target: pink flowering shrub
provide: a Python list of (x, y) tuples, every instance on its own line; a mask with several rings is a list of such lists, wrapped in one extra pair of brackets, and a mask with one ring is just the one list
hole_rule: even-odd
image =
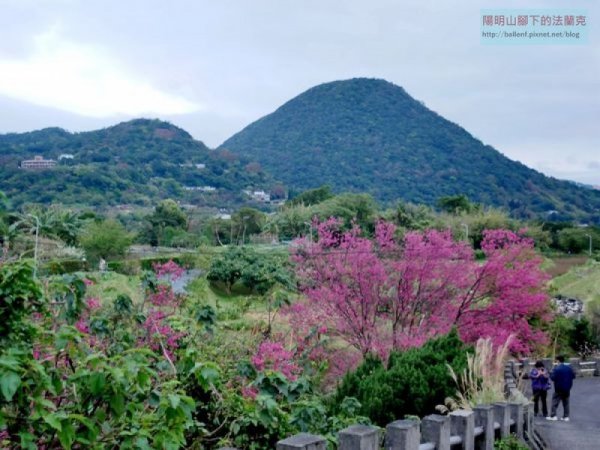
[(278, 342), (265, 341), (260, 344), (256, 354), (250, 359), (257, 371), (271, 370), (280, 372), (291, 381), (295, 381), (302, 369), (293, 361), (293, 353), (287, 350)]
[(148, 301), (155, 306), (167, 306), (176, 307), (179, 303), (179, 299), (170, 286), (165, 284), (159, 284), (154, 291), (149, 291), (147, 294)]
[(92, 311), (96, 310), (100, 308), (101, 308), (101, 303), (100, 299), (96, 298), (88, 298), (86, 301), (86, 305), (89, 310)]
[(85, 318), (80, 318), (74, 325), (76, 329), (82, 333), (87, 334), (89, 333), (89, 329), (87, 321)]
[(247, 399), (251, 400), (255, 400), (259, 392), (258, 389), (254, 386), (243, 386), (241, 389), (242, 396)]
[(167, 262), (162, 264), (158, 263), (153, 263), (152, 266), (155, 273), (158, 278), (168, 277), (172, 280), (176, 280), (182, 277), (185, 272), (185, 270), (171, 259)]
[(146, 333), (140, 341), (140, 345), (147, 346), (156, 352), (163, 353), (171, 359), (173, 359), (174, 353), (179, 345), (179, 340), (186, 335), (180, 332), (176, 332), (171, 326), (168, 321), (169, 315), (163, 311), (159, 310), (149, 310), (146, 319), (142, 325)]

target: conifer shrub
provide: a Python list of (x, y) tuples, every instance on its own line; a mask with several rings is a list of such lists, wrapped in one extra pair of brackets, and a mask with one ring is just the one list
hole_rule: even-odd
[(421, 347), (392, 352), (388, 360), (387, 366), (376, 356), (368, 356), (362, 364), (354, 371), (346, 374), (332, 398), (331, 408), (335, 411), (346, 397), (354, 397), (361, 403), (360, 414), (369, 418), (378, 425), (383, 426), (395, 420), (414, 415), (420, 417), (437, 412), (434, 407), (444, 403), (445, 398), (456, 394), (456, 384), (451, 377), (448, 368), (447, 363), (458, 373), (466, 367), (468, 347), (462, 342), (455, 330), (446, 335), (429, 341)]

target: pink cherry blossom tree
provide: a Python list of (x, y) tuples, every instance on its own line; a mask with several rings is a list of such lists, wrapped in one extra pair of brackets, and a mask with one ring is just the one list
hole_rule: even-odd
[(337, 220), (331, 219), (315, 225), (318, 235), (316, 243), (306, 238), (296, 241), (292, 254), (300, 287), (306, 298), (304, 306), (295, 305), (287, 311), (297, 333), (320, 330), (345, 342), (364, 354), (373, 352), (385, 357), (390, 350), (422, 345), (429, 338), (446, 333), (455, 325), (466, 342), (474, 342), (480, 337), (491, 337), (494, 343), (501, 345), (511, 333), (515, 335), (512, 346), (513, 352), (524, 352), (546, 339), (544, 334), (530, 325), (531, 319), (548, 315), (548, 301), (543, 287), (547, 278), (540, 268), (541, 259), (534, 253), (533, 242), (513, 232), (504, 230), (487, 230), (481, 246), (486, 259), (477, 262), (472, 248), (464, 242), (455, 242), (449, 231), (408, 232), (400, 243), (394, 237), (395, 227), (382, 221), (376, 227), (374, 239), (363, 237), (357, 226), (343, 233)]

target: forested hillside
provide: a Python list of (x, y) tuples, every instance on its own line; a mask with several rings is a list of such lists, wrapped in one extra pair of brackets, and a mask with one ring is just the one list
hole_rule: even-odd
[(389, 202), (401, 199), (419, 203), (433, 204), (442, 196), (465, 194), (474, 201), (508, 208), (520, 217), (550, 214), (556, 219), (600, 220), (600, 192), (577, 186), (573, 183), (550, 178), (506, 157), (494, 148), (481, 142), (458, 125), (443, 118), (409, 95), (402, 88), (383, 80), (359, 78), (328, 83), (314, 87), (286, 103), (274, 112), (258, 120), (224, 142), (221, 147), (257, 161), (291, 187), (302, 190), (328, 184), (338, 191), (368, 192), (380, 201)]
[[(233, 202), (242, 197), (241, 189), (269, 186), (271, 182), (259, 166), (225, 151), (211, 151), (201, 142), (193, 139), (187, 132), (168, 123), (157, 120), (138, 119), (96, 131), (77, 133), (70, 133), (59, 128), (51, 128), (25, 133), (0, 135), (0, 189), (17, 205), (27, 202), (75, 204), (84, 204), (96, 206), (128, 203), (144, 205), (161, 198), (170, 197), (188, 201), (221, 204)], [(37, 155), (58, 161), (52, 169), (31, 170), (20, 168), (22, 161), (31, 159)], [(216, 190), (201, 190), (205, 187), (214, 187)]]

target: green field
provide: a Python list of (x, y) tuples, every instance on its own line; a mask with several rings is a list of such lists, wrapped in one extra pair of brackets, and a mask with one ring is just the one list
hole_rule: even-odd
[(585, 303), (595, 302), (600, 302), (600, 262), (589, 260), (586, 264), (575, 266), (562, 275), (555, 277), (550, 284), (554, 293), (576, 298), (581, 300)]

